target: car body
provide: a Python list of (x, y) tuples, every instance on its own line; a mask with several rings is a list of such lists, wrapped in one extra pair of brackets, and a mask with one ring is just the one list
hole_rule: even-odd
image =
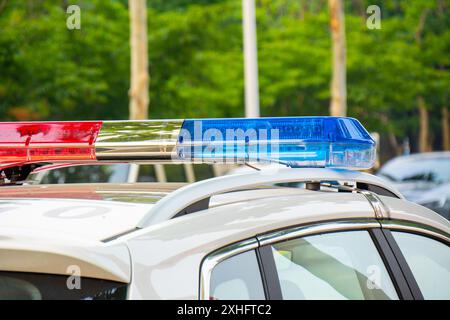
[[(137, 299), (393, 299), (450, 298), (450, 223), (432, 211), (403, 199), (397, 191), (375, 176), (354, 171), (325, 169), (277, 169), (273, 172), (251, 172), (215, 178), (187, 185), (166, 183), (122, 184), (73, 184), (3, 187), (0, 196), (0, 279), (16, 289), (14, 297), (6, 294), (0, 285), (0, 298)], [(302, 182), (313, 185), (304, 189), (279, 187), (276, 183)], [(422, 264), (416, 265), (419, 254), (429, 271), (425, 274)], [(333, 185), (329, 181), (346, 182)], [(418, 244), (413, 246), (407, 245), (411, 241)]]
[(450, 219), (450, 152), (429, 152), (427, 153), (414, 154), (395, 158), (389, 161), (379, 170), (377, 174), (395, 185), (400, 192), (409, 200), (420, 204), (426, 206), (444, 216), (445, 218)]

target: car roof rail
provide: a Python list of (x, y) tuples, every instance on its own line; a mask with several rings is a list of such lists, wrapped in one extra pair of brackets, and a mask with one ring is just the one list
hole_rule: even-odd
[(380, 195), (390, 196), (397, 198), (404, 199), (400, 192), (388, 184), (380, 178), (367, 173), (342, 169), (314, 168), (304, 168), (300, 169), (288, 168), (277, 168), (219, 177), (201, 181), (183, 187), (173, 192), (157, 202), (141, 220), (136, 227), (140, 228), (144, 228), (182, 215), (192, 213), (209, 208), (209, 200), (212, 196), (219, 195), (224, 193), (243, 190), (269, 184), (296, 182), (308, 182), (315, 183), (325, 181), (342, 181), (346, 183), (352, 183), (358, 188), (370, 191)]

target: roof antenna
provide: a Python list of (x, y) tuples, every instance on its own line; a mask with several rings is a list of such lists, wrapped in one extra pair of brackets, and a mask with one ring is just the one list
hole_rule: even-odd
[(249, 164), (248, 162), (244, 162), (244, 165), (253, 169), (257, 171), (261, 171), (261, 169)]
[(246, 154), (245, 156), (244, 165), (257, 171), (261, 171), (261, 169), (249, 164), (248, 162), (250, 158), (248, 150), (249, 146), (250, 139), (247, 135), (245, 138), (245, 150)]

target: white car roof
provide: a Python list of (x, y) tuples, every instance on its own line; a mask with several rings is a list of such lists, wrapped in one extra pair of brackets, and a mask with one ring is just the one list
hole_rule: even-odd
[(40, 232), (44, 235), (52, 235), (59, 238), (63, 237), (68, 239), (100, 241), (121, 233), (134, 229), (139, 220), (144, 216), (149, 209), (149, 205), (143, 204), (126, 203), (85, 200), (41, 199), (15, 199), (14, 201), (8, 200), (0, 200), (0, 233), (6, 229), (18, 229), (27, 230), (35, 234)]

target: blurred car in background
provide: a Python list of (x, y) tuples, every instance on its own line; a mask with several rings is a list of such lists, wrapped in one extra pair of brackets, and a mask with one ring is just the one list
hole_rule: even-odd
[(393, 159), (388, 162), (378, 171), (378, 175), (392, 182), (399, 191), (409, 200), (427, 207), (437, 212), (446, 218), (450, 220), (450, 152), (431, 152), (429, 153), (424, 153), (398, 157)]

